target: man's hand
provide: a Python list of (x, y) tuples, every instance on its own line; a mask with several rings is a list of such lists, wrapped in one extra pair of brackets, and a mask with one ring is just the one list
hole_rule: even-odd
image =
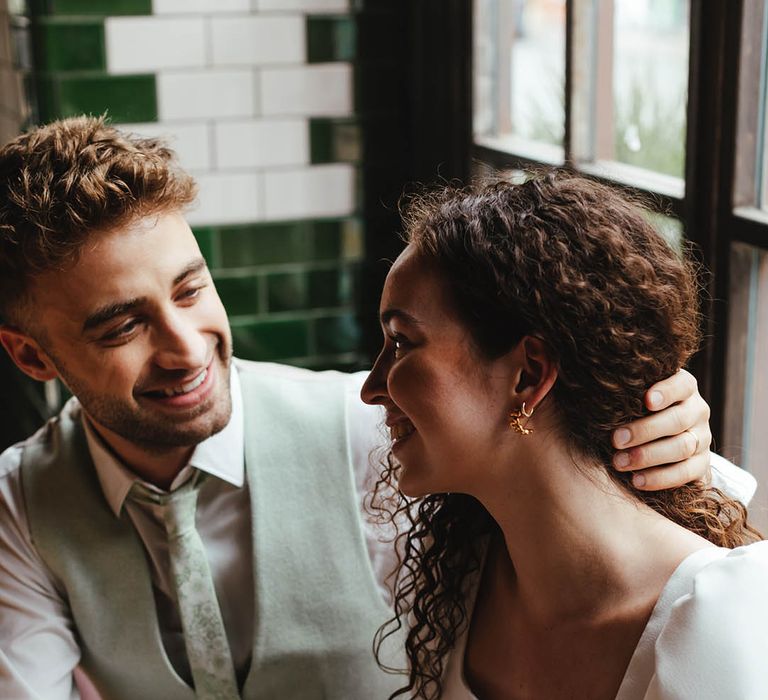
[(687, 371), (681, 370), (673, 376), (655, 384), (645, 393), (645, 403), (648, 409), (657, 412), (615, 430), (612, 437), (613, 446), (618, 450), (613, 459), (614, 467), (620, 471), (633, 471), (633, 485), (638, 489), (650, 491), (677, 487), (694, 480), (710, 481), (710, 452), (711, 434), (708, 423), (710, 414), (709, 406), (699, 394), (695, 378)]

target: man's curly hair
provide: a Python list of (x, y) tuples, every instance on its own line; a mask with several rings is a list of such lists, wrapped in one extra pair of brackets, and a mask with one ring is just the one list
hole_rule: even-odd
[(0, 320), (18, 323), (31, 278), (43, 272), (64, 267), (74, 261), (85, 242), (95, 233), (112, 231), (142, 216), (182, 209), (194, 200), (196, 191), (193, 179), (177, 167), (174, 153), (159, 139), (134, 137), (120, 132), (106, 123), (103, 117), (77, 117), (54, 122), (21, 135), (0, 149)]
[[(733, 547), (760, 537), (747, 523), (743, 505), (698, 482), (667, 491), (645, 492), (634, 489), (629, 475), (612, 470), (612, 430), (647, 413), (642, 399), (648, 386), (677, 372), (697, 349), (699, 333), (696, 272), (691, 262), (672, 248), (652, 226), (648, 208), (609, 187), (565, 172), (549, 171), (534, 175), (520, 185), (504, 181), (471, 189), (447, 189), (412, 199), (405, 214), (407, 242), (440, 271), (478, 352), (491, 359), (507, 352), (525, 335), (532, 334), (543, 340), (558, 361), (558, 377), (552, 392), (561, 434), (577, 455), (599, 462), (633, 496), (680, 525), (720, 546)], [(468, 617), (464, 598), (470, 575), (479, 568), (478, 540), (498, 528), (486, 510), (472, 497), (460, 494), (436, 494), (411, 501), (396, 490), (399, 466), (389, 452), (369, 504), (380, 517), (401, 527), (397, 543), (401, 561), (395, 577), (395, 617), (379, 630), (374, 648), (399, 629), (408, 625), (406, 648), (410, 668), (407, 685), (390, 697), (439, 698), (444, 660)]]

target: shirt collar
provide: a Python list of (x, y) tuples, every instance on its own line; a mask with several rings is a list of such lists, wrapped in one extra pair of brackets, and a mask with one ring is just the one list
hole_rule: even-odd
[[(176, 476), (169, 490), (173, 490), (188, 480), (196, 469), (217, 477), (239, 488), (244, 484), (244, 421), (240, 383), (236, 366), (233, 361), (230, 365), (230, 385), (232, 408), (230, 420), (224, 428), (196, 446), (188, 463)], [(85, 416), (81, 413), (88, 446), (104, 496), (115, 515), (119, 516), (126, 498), (134, 482), (142, 480), (118, 459), (97, 433)], [(154, 488), (150, 483), (145, 485)]]

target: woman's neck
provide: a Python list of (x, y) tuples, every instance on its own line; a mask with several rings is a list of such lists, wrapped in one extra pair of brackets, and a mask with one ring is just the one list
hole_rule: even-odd
[(510, 560), (508, 582), (515, 595), (530, 615), (542, 622), (582, 617), (595, 619), (654, 603), (665, 583), (679, 563), (690, 553), (710, 545), (707, 541), (677, 525), (631, 497), (597, 464), (576, 465), (573, 457), (561, 441), (540, 439), (523, 448), (524, 454), (515, 455), (515, 463), (525, 467), (495, 471), (500, 477), (492, 478), (477, 496), (501, 528)]

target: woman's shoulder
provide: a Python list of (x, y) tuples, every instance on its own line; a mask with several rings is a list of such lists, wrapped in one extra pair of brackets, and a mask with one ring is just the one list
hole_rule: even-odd
[(700, 699), (730, 697), (763, 699), (768, 697), (768, 540), (730, 550), (719, 549), (701, 551), (705, 563), (692, 574), (671, 606), (669, 615), (655, 643), (655, 674), (647, 698), (695, 697)]

